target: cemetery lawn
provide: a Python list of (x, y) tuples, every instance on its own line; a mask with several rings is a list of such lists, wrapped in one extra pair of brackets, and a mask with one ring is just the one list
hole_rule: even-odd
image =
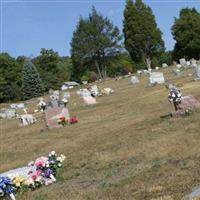
[[(139, 85), (130, 85), (130, 78), (117, 81), (113, 79), (105, 81), (98, 86), (101, 88), (106, 87), (110, 87), (116, 91), (113, 95), (97, 98), (98, 104), (91, 106), (86, 106), (76, 94), (76, 89), (72, 90), (69, 106), (70, 116), (76, 116), (79, 120), (78, 124), (48, 131), (40, 131), (45, 128), (42, 121), (36, 124), (25, 127), (19, 127), (17, 120), (6, 121), (0, 120), (1, 131), (0, 138), (0, 172), (15, 168), (24, 166), (30, 161), (42, 155), (47, 155), (50, 151), (54, 150), (58, 153), (63, 153), (67, 157), (64, 168), (58, 175), (58, 179), (57, 183), (37, 190), (20, 195), (16, 199), (25, 200), (144, 200), (177, 200), (181, 199), (195, 187), (200, 185), (200, 147), (199, 143), (200, 139), (200, 113), (198, 111), (187, 117), (175, 119), (166, 118), (160, 120), (160, 116), (167, 114), (173, 110), (173, 106), (167, 100), (168, 91), (163, 84), (152, 87), (147, 86), (148, 82), (147, 77), (142, 77)], [(191, 71), (185, 71), (182, 77), (177, 78), (171, 73), (171, 69), (164, 69), (164, 76), (176, 83), (184, 94), (192, 94), (200, 101), (200, 83), (192, 81), (194, 77), (183, 76)], [(29, 104), (30, 106), (29, 110), (35, 110), (36, 99), (32, 99)]]

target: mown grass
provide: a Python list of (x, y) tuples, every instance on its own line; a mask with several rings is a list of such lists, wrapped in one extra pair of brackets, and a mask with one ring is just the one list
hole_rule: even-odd
[[(182, 198), (195, 187), (200, 184), (200, 150), (199, 146), (200, 134), (200, 112), (195, 112), (190, 116), (174, 119), (169, 118), (161, 119), (159, 117), (172, 111), (173, 107), (167, 100), (168, 92), (164, 86), (149, 87), (147, 77), (142, 77), (139, 86), (134, 86), (129, 84), (130, 79), (125, 79), (118, 81), (112, 79), (101, 83), (98, 87), (112, 87), (115, 91), (114, 95), (97, 98), (98, 104), (93, 106), (88, 106), (84, 105), (77, 95), (75, 90), (72, 90), (70, 102), (69, 106), (70, 114), (78, 117), (79, 123), (68, 127), (47, 131), (40, 131), (44, 129), (44, 123), (41, 121), (37, 124), (26, 127), (19, 127), (17, 120), (6, 121), (0, 120), (1, 129), (0, 172), (25, 165), (30, 161), (53, 150), (59, 153), (64, 153), (67, 157), (64, 169), (59, 174), (57, 183), (20, 196), (20, 200), (60, 200), (64, 199), (77, 200), (135, 200), (178, 200)], [(168, 80), (181, 85), (181, 90), (186, 94), (193, 94), (196, 98), (200, 100), (200, 83), (192, 81), (193, 77), (186, 76), (190, 71), (185, 71), (182, 77), (177, 78), (171, 73), (171, 69), (165, 69), (164, 73)], [(34, 110), (36, 103), (36, 99), (29, 102), (29, 109)]]

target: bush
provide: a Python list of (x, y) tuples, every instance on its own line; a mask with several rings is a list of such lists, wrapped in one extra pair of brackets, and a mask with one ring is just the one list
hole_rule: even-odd
[(98, 75), (93, 71), (88, 71), (81, 77), (81, 81), (96, 82), (94, 81), (98, 80)]
[(95, 72), (91, 71), (89, 75), (89, 82), (96, 82), (94, 81), (98, 80), (98, 76)]
[(124, 60), (122, 61), (121, 72), (124, 76), (125, 75), (129, 73), (132, 73), (133, 71), (133, 67), (132, 63), (128, 62), (130, 61)]
[(85, 75), (84, 74), (81, 78), (81, 81), (89, 81), (89, 77)]

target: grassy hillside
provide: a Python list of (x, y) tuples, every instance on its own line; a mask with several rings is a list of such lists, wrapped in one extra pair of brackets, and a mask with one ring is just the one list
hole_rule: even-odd
[[(173, 107), (167, 100), (168, 91), (163, 84), (152, 87), (148, 87), (148, 77), (143, 76), (140, 83), (137, 87), (130, 84), (130, 78), (117, 81), (112, 79), (104, 82), (99, 85), (100, 89), (107, 86), (112, 88), (116, 91), (113, 95), (97, 98), (98, 104), (93, 106), (86, 106), (76, 94), (76, 90), (72, 91), (69, 105), (69, 109), (71, 116), (77, 116), (79, 120), (78, 124), (54, 130), (41, 132), (44, 126), (42, 121), (34, 125), (19, 128), (17, 120), (6, 121), (1, 119), (0, 123), (1, 129), (0, 140), (1, 144), (0, 159), (0, 173), (10, 169), (26, 165), (29, 161), (42, 155), (47, 155), (52, 149), (67, 156), (64, 168), (57, 183), (23, 195), (18, 199), (23, 200), (77, 200), (141, 200), (179, 200), (192, 190), (192, 188), (200, 184), (200, 150), (199, 146), (200, 136), (200, 112), (195, 112), (192, 116), (188, 117), (173, 119), (160, 119), (161, 116), (173, 111)], [(192, 76), (186, 76), (193, 71), (186, 70), (181, 77), (177, 78), (172, 73), (172, 68), (164, 69), (165, 77), (170, 81), (176, 83), (184, 94), (193, 94), (196, 98), (200, 100), (200, 82), (194, 82)], [(29, 102), (30, 110), (34, 109), (37, 101), (33, 100)]]

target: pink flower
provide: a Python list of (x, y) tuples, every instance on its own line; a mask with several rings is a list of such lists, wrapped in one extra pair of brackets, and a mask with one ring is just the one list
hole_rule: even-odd
[(33, 181), (35, 181), (37, 177), (38, 176), (34, 175), (32, 177)]
[(46, 157), (42, 157), (37, 159), (36, 159), (35, 163), (36, 167), (44, 167), (46, 164), (48, 160), (48, 158)]

